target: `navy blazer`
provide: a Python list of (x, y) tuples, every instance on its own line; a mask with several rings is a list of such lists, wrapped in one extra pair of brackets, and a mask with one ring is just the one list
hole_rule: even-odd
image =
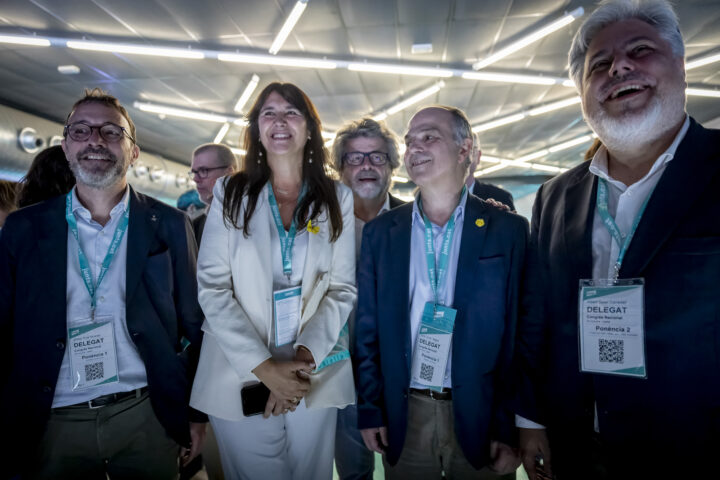
[[(717, 452), (720, 440), (720, 130), (706, 130), (692, 119), (690, 127), (656, 186), (628, 250), (620, 272), (620, 278), (645, 278), (646, 380), (580, 372), (578, 346), (578, 280), (592, 277), (592, 231), (598, 178), (588, 171), (588, 161), (545, 183), (538, 192), (533, 211), (530, 255), (533, 259), (534, 282), (542, 290), (544, 302), (540, 314), (521, 319), (518, 334), (518, 353), (524, 364), (528, 388), (520, 414), (546, 425), (553, 453), (553, 467), (559, 473), (567, 465), (568, 478), (575, 478), (589, 460), (587, 446), (592, 442), (595, 405), (599, 422), (599, 434), (614, 462), (609, 478), (621, 478), (630, 472), (627, 462), (631, 457), (642, 474), (633, 478), (652, 478), (651, 467), (660, 467), (657, 478), (687, 478), (696, 458), (703, 467)], [(673, 477), (672, 466), (686, 470)]]
[[(489, 463), (489, 440), (496, 439), (512, 444), (513, 419), (506, 404), (510, 362), (512, 356), (521, 280), (529, 226), (523, 217), (498, 209), (469, 194), (465, 210), (456, 281), (454, 307), (457, 311), (454, 329), (451, 371), (456, 434), (467, 459), (477, 469)], [(359, 428), (388, 427), (389, 441), (387, 459), (392, 465), (398, 461), (405, 439), (412, 353), (409, 317), (409, 278), (412, 202), (391, 210), (371, 221), (364, 228), (358, 276), (359, 295), (356, 320), (356, 370)]]
[(510, 210), (515, 211), (515, 207), (512, 194), (508, 191), (492, 184), (478, 181), (480, 180), (475, 178), (475, 185), (471, 193), (479, 198), (486, 200), (491, 198), (499, 202), (504, 204), (510, 208)]
[[(9, 216), (0, 239), (0, 378), (1, 431), (12, 432), (13, 440), (4, 447), (14, 466), (23, 467), (25, 456), (33, 454), (47, 423), (67, 339), (66, 318), (67, 225), (65, 218), (65, 195), (17, 211)], [(196, 265), (196, 248), (189, 220), (185, 214), (150, 197), (137, 193), (130, 188), (130, 218), (127, 232), (126, 321), (128, 330), (146, 367), (150, 398), (155, 414), (170, 436), (181, 445), (189, 446), (189, 394), (202, 336), (201, 327), (203, 316), (197, 300)], [(191, 342), (191, 347), (183, 350), (182, 337)], [(193, 411), (193, 419), (203, 421), (203, 415)]]

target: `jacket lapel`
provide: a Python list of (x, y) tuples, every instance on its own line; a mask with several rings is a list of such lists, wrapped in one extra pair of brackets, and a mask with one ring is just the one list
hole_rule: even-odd
[(43, 274), (52, 279), (54, 288), (44, 289), (41, 308), (45, 313), (47, 319), (66, 318), (67, 302), (67, 254), (68, 243), (67, 239), (68, 229), (65, 217), (65, 195), (49, 200), (48, 208), (38, 215), (35, 226), (38, 232), (38, 258), (42, 258)]
[(472, 195), (468, 195), (464, 217), (461, 243), (458, 258), (458, 266), (454, 294), (456, 309), (463, 301), (471, 301), (474, 297), (475, 280), (472, 276), (476, 273), (474, 267), (477, 263), (479, 258), (483, 257), (483, 251), (488, 225), (488, 218), (487, 209), (483, 203)]
[(718, 149), (717, 137), (691, 119), (691, 124), (685, 137), (679, 145), (673, 160), (669, 162), (651, 197), (628, 250), (620, 272), (621, 277), (629, 278), (640, 275), (685, 217), (688, 211), (697, 208), (696, 203), (699, 196), (704, 193), (708, 185), (720, 169), (720, 162), (712, 155), (717, 155)]
[(141, 280), (142, 273), (158, 226), (162, 219), (159, 212), (149, 206), (145, 197), (138, 195), (130, 186), (130, 216), (127, 234), (126, 287), (126, 304), (130, 303), (135, 291)]
[[(383, 302), (388, 308), (387, 319), (397, 319), (396, 330), (399, 338), (404, 338), (405, 357), (408, 376), (410, 371), (412, 351), (409, 315), (409, 271), (410, 267), (412, 216), (412, 202), (397, 208), (403, 212), (398, 212), (388, 233), (388, 240), (389, 248), (385, 253), (388, 262), (378, 262), (382, 265), (389, 265), (390, 267), (377, 272), (378, 276), (384, 275), (390, 277), (382, 284), (391, 286), (391, 291), (377, 293), (388, 299), (396, 299), (400, 300)], [(382, 300), (378, 296), (378, 302)]]
[(590, 278), (592, 274), (592, 228), (596, 197), (597, 182), (595, 175), (584, 169), (578, 181), (566, 188), (564, 202), (564, 215), (565, 241), (568, 257), (574, 266), (575, 278)]

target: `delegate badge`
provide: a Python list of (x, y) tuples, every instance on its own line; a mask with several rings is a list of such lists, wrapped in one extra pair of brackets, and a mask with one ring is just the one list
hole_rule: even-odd
[(444, 380), (452, 339), (454, 323), (457, 311), (449, 307), (428, 302), (425, 305), (414, 351), (411, 371), (412, 381), (426, 386), (430, 389), (442, 392)]
[(580, 280), (579, 305), (579, 336), (581, 371), (643, 378), (647, 378), (645, 354), (644, 315), (644, 280), (640, 278), (633, 279), (620, 279)]
[(301, 286), (276, 291), (273, 293), (275, 325), (275, 343), (276, 347), (288, 344), (296, 340), (298, 332), (300, 319), (301, 301)]
[(116, 350), (112, 317), (96, 317), (95, 321), (68, 329), (68, 339), (70, 358), (71, 383), (73, 391), (92, 387), (98, 385), (119, 382)]

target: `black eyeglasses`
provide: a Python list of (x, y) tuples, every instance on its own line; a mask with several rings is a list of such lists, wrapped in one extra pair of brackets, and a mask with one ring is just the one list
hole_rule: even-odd
[(92, 135), (93, 130), (97, 129), (101, 138), (109, 143), (117, 143), (126, 135), (135, 144), (135, 139), (128, 133), (124, 127), (111, 123), (107, 123), (97, 126), (89, 125), (83, 122), (77, 122), (65, 126), (64, 131), (64, 136), (69, 136), (72, 140), (80, 142), (87, 141)]
[(348, 164), (354, 166), (359, 166), (363, 164), (366, 158), (369, 158), (371, 164), (377, 166), (381, 166), (387, 163), (389, 157), (386, 152), (372, 151), (374, 152), (348, 152), (343, 155), (343, 161)]
[(193, 178), (196, 174), (199, 178), (203, 179), (207, 178), (210, 171), (222, 169), (227, 169), (229, 166), (218, 166), (216, 167), (201, 167), (197, 169), (191, 169), (188, 173), (189, 177)]

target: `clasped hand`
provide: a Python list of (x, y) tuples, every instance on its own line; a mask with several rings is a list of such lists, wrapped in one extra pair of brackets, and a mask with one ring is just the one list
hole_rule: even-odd
[(310, 391), (310, 372), (316, 367), (311, 354), (306, 348), (301, 346), (297, 351), (294, 361), (278, 361), (270, 358), (261, 364), (253, 371), (260, 381), (268, 387), (270, 393), (263, 416), (267, 418), (271, 415), (278, 415), (295, 410), (300, 401)]

